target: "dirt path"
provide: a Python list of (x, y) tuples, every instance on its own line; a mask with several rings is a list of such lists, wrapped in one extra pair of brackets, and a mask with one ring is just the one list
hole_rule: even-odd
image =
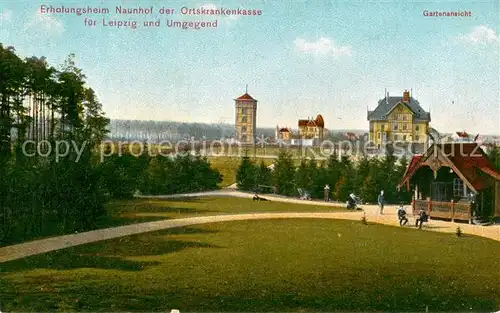
[[(224, 215), (208, 216), (165, 220), (135, 224), (80, 233), (33, 241), (0, 248), (0, 263), (61, 249), (84, 244), (131, 235), (166, 229), (200, 224), (231, 221), (264, 219), (285, 218), (312, 218), (360, 220), (364, 214), (368, 222), (372, 222), (391, 225), (398, 225), (395, 207), (386, 207), (384, 215), (379, 215), (377, 206), (364, 206), (364, 212), (346, 212), (290, 213), (286, 212), (280, 213), (267, 213)], [(431, 221), (423, 228), (427, 230), (453, 233), (459, 225), (465, 234), (471, 234), (489, 238), (500, 241), (500, 225), (485, 227), (475, 225), (461, 224), (439, 221)], [(169, 196), (143, 197), (147, 198), (172, 198), (214, 196), (226, 196), (250, 198), (254, 195), (235, 191), (222, 190), (213, 192), (198, 193)], [(329, 203), (318, 201), (309, 201), (273, 196), (266, 196), (268, 200), (283, 202), (333, 206), (339, 206), (339, 203)], [(410, 217), (410, 225), (415, 221)]]

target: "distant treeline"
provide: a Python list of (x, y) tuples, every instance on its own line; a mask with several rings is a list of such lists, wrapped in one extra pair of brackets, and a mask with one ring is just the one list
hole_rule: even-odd
[[(143, 120), (128, 120), (112, 119), (108, 127), (108, 139), (115, 140), (135, 140), (155, 142), (183, 140), (187, 140), (193, 137), (197, 140), (219, 140), (222, 138), (234, 138), (236, 134), (234, 125), (221, 123), (216, 124), (204, 123), (191, 123), (183, 122)], [(360, 135), (364, 133), (359, 130), (335, 130), (328, 133), (325, 139), (344, 140), (346, 139), (345, 133), (352, 132)], [(256, 131), (256, 135), (266, 138), (275, 138), (275, 128), (265, 127), (260, 128), (258, 127)]]
[[(172, 141), (179, 140), (187, 140), (193, 137), (197, 140), (219, 140), (222, 138), (235, 138), (235, 125), (225, 124), (185, 123), (181, 122), (163, 121), (127, 120), (111, 120), (109, 127), (109, 133), (108, 138), (114, 140), (135, 140), (157, 142), (168, 140)], [(257, 136), (274, 137), (276, 131), (271, 128), (257, 128)]]

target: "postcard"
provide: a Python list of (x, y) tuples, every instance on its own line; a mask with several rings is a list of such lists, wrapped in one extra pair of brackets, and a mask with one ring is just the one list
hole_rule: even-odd
[(422, 1), (144, 0), (0, 0), (0, 312), (492, 312), (500, 310), (500, 38), (498, 1)]

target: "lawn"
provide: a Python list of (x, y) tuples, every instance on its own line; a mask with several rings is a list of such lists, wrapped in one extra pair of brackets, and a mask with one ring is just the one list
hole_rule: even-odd
[[(212, 167), (219, 170), (223, 176), (223, 180), (220, 186), (222, 187), (226, 187), (235, 183), (236, 181), (236, 174), (241, 162), (241, 157), (235, 157), (219, 156), (217, 157), (208, 157)], [(260, 164), (262, 160), (267, 166), (272, 164), (274, 160), (272, 159), (251, 158), (256, 164)]]
[[(202, 215), (214, 215), (228, 213), (273, 212), (285, 211), (296, 212), (321, 212), (344, 209), (315, 205), (291, 204), (276, 202), (256, 202), (249, 199), (222, 197), (207, 197), (203, 198), (173, 199), (170, 200), (140, 199), (114, 200), (106, 204), (106, 211), (109, 213), (104, 217), (98, 220), (92, 229), (99, 229), (152, 221), (170, 218), (180, 218), (197, 216)], [(62, 235), (66, 234), (56, 227), (53, 220), (48, 220), (45, 225), (43, 234), (34, 235), (19, 236), (8, 242), (0, 242), (0, 247), (15, 244), (32, 240)]]
[(207, 224), (138, 235), (71, 248), (2, 264), (0, 276), (0, 290), (2, 311), (164, 311), (178, 308), (181, 312), (192, 311), (256, 312), (273, 311), (413, 311), (463, 311), (491, 311), (500, 309), (500, 264), (491, 258), (500, 254), (500, 243), (472, 236), (458, 237), (453, 235), (380, 225), (363, 225), (360, 221), (281, 219)]
[(115, 201), (108, 206), (108, 212), (117, 219), (135, 219), (150, 218), (154, 217), (161, 218), (181, 218), (208, 215), (275, 212), (337, 212), (344, 211), (347, 209), (328, 206), (305, 204), (289, 203), (269, 201), (254, 201), (250, 199), (231, 197), (204, 197), (202, 198), (172, 199), (165, 200), (159, 199), (140, 199), (119, 201)]
[[(220, 186), (222, 187), (226, 187), (236, 183), (236, 177), (237, 171), (241, 163), (241, 157), (235, 156), (210, 156), (208, 158), (213, 167), (219, 170), (223, 175), (223, 180)], [(250, 158), (254, 163), (259, 165), (263, 161), (265, 165), (269, 166), (274, 163), (277, 159), (263, 158), (255, 158), (250, 155)], [(300, 159), (294, 159), (294, 163), (298, 166), (300, 165)]]

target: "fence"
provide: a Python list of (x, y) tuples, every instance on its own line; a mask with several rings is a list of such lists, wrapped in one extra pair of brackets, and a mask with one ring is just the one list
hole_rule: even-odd
[(471, 223), (472, 216), (470, 203), (450, 202), (443, 202), (433, 201), (430, 199), (425, 200), (413, 200), (413, 213), (416, 214), (421, 210), (427, 211), (430, 217), (449, 219), (452, 221), (457, 220), (469, 221)]

